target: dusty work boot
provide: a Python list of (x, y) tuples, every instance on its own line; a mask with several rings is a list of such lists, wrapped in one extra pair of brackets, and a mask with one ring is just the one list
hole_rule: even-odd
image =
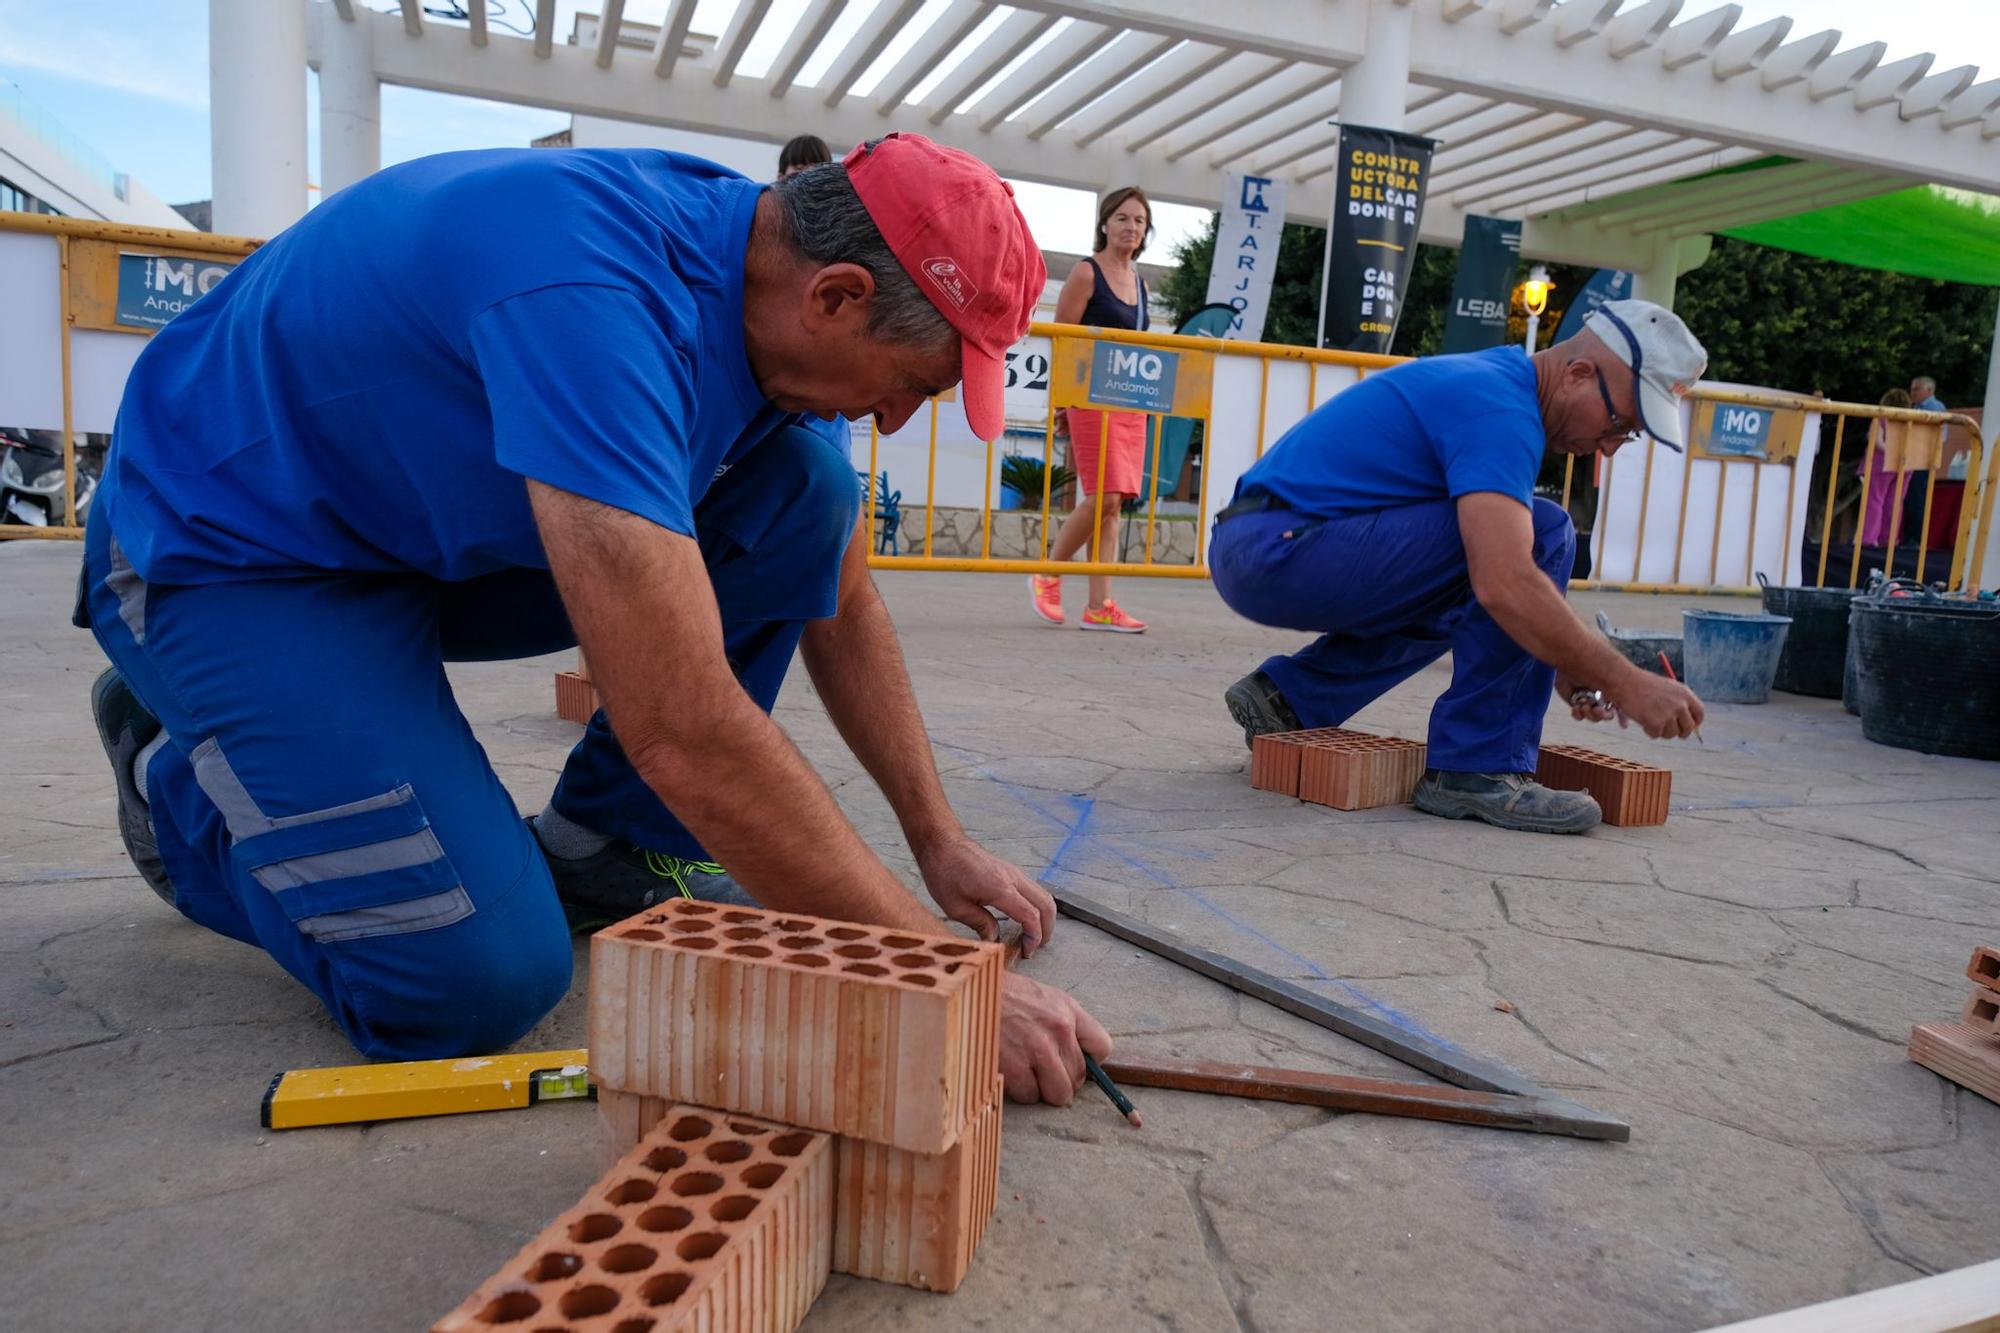
[(1252, 746), (1255, 736), (1302, 729), (1302, 723), (1274, 682), (1260, 669), (1238, 680), (1225, 691), (1224, 700), (1233, 719), (1243, 727), (1246, 748)]
[(149, 887), (169, 905), (175, 904), (175, 894), (159, 852), (147, 802), (139, 789), (134, 770), (136, 756), (161, 734), (162, 724), (142, 705), (115, 667), (108, 668), (94, 681), (91, 692), (91, 708), (101, 742), (112, 767), (118, 795), (118, 818), (120, 834), (131, 861)]
[[(671, 856), (614, 839), (592, 854), (574, 859), (558, 856), (538, 840), (573, 933), (590, 933), (675, 897), (748, 905), (755, 904), (719, 864)], [(527, 822), (533, 831), (537, 817), (529, 816)]]
[(1580, 834), (1601, 823), (1601, 808), (1587, 792), (1551, 789), (1536, 782), (1532, 775), (1523, 773), (1473, 773), (1427, 769), (1415, 787), (1413, 801), (1418, 809), (1447, 818), (1475, 818), (1504, 829), (1559, 834)]

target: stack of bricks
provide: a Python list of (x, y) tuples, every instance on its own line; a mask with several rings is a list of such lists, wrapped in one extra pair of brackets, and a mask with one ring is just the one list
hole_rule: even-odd
[(1605, 824), (1617, 826), (1653, 826), (1667, 821), (1672, 772), (1571, 745), (1559, 744), (1541, 747), (1535, 780), (1552, 789), (1586, 791), (1599, 803)]
[(1994, 1102), (2000, 1102), (2000, 948), (1984, 946), (1976, 949), (1965, 972), (1975, 984), (1960, 1022), (1918, 1025), (1913, 1031), (1908, 1050), (1910, 1059)]
[(589, 1033), (607, 1173), (581, 1204), (549, 1228), (437, 1329), (531, 1320), (530, 1327), (707, 1332), (795, 1327), (832, 1270), (947, 1293), (960, 1285), (996, 1206), (1003, 1097), (998, 1058), (1003, 946), (678, 899), (601, 931), (592, 941)]
[(557, 1218), (465, 1302), (433, 1327), (439, 1333), (497, 1327), (602, 1329), (614, 1333), (791, 1328), (801, 1322), (827, 1281), (831, 1261), (835, 1157), (829, 1136), (697, 1107), (665, 1106), (657, 1124), (571, 1209)]
[(595, 688), (588, 675), (588, 666), (583, 654), (579, 649), (577, 667), (574, 671), (560, 671), (555, 674), (556, 710), (559, 718), (587, 726), (599, 705)]
[(962, 1280), (996, 1203), (1002, 1103), (998, 1056), (1003, 947), (945, 936), (924, 936), (751, 908), (678, 900), (618, 924), (593, 938), (589, 1021), (591, 1058), (607, 1150), (623, 1149), (678, 1102), (721, 1106), (834, 1135), (833, 1270), (932, 1290), (953, 1291)]
[(1252, 741), (1251, 786), (1348, 811), (1408, 803), (1425, 768), (1426, 746), (1419, 742), (1338, 728), (1321, 728), (1260, 735)]

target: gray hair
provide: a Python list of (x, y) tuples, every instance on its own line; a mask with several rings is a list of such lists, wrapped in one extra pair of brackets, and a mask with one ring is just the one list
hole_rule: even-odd
[(1934, 393), (1936, 388), (1936, 380), (1929, 376), (1916, 376), (1912, 382), (1912, 387), (1922, 386), (1928, 391)]
[(849, 180), (845, 165), (826, 163), (801, 169), (771, 185), (790, 244), (796, 251), (818, 265), (849, 263), (865, 268), (874, 280), (875, 296), (868, 325), (870, 334), (884, 341), (912, 346), (927, 354), (943, 354), (956, 332), (906, 271), (889, 248)]

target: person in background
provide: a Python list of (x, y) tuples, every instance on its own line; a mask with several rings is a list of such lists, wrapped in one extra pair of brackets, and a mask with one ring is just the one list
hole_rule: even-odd
[[(1879, 419), (1872, 424), (1870, 444), (1866, 457), (1867, 496), (1860, 537), (1861, 546), (1893, 546), (1899, 535), (1901, 510), (1910, 474), (1891, 471), (1888, 458), (1889, 422)], [(1886, 408), (1911, 408), (1911, 394), (1901, 389), (1891, 389), (1882, 396), (1879, 403)]]
[[(1123, 505), (1141, 490), (1148, 433), (1145, 414), (1067, 408), (1072, 465), (1080, 484), (1078, 504), (1061, 527), (1049, 552), (1052, 560), (1067, 560), (1088, 546), (1091, 560), (1111, 559)], [(1148, 328), (1147, 290), (1133, 263), (1152, 233), (1149, 200), (1137, 186), (1126, 186), (1109, 193), (1099, 207), (1095, 252), (1071, 271), (1057, 299), (1056, 322), (1106, 328), (1140, 330)], [(1122, 633), (1143, 633), (1147, 624), (1123, 611), (1111, 597), (1109, 576), (1089, 574), (1089, 599), (1078, 628)], [(1064, 624), (1060, 576), (1029, 576), (1034, 612), (1050, 624)]]
[[(1929, 489), (1929, 468), (1917, 468), (1906, 473), (1902, 530), (1916, 536), (1920, 535), (1924, 516), (1923, 509)], [(1909, 388), (1910, 403), (1917, 411), (1944, 412), (1950, 410), (1936, 394), (1936, 381), (1927, 375), (1913, 378)]]
[(778, 179), (782, 179), (808, 167), (830, 162), (831, 158), (829, 147), (824, 140), (814, 134), (798, 135), (786, 143), (781, 150), (778, 165)]

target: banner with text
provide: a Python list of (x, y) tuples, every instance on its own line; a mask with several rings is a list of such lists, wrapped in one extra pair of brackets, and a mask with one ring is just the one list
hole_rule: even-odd
[(1574, 299), (1570, 301), (1555, 335), (1555, 341), (1560, 342), (1583, 330), (1584, 320), (1607, 302), (1628, 299), (1632, 293), (1633, 274), (1624, 270), (1598, 269)]
[(1468, 214), (1443, 337), (1442, 351), (1447, 354), (1480, 351), (1506, 342), (1514, 276), (1518, 267), (1522, 223)]
[(1285, 215), (1286, 181), (1231, 172), (1227, 177), (1227, 192), (1219, 216), (1217, 238), (1207, 295), (1207, 303), (1231, 305), (1237, 312), (1224, 337), (1261, 342), (1267, 318)]
[(1434, 140), (1395, 131), (1343, 124), (1340, 135), (1320, 325), (1320, 346), (1352, 351), (1387, 354), (1401, 310), (1402, 292), (1414, 261), (1425, 187), (1429, 176)]

